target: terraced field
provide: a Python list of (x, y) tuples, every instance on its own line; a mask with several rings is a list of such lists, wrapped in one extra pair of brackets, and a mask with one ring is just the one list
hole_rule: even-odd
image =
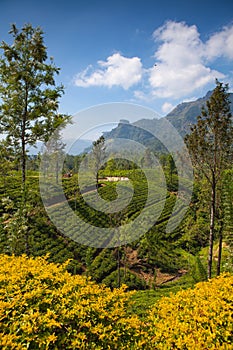
[[(155, 169), (149, 169), (145, 175), (139, 170), (121, 171), (121, 176), (128, 177), (130, 181), (115, 182), (101, 181), (98, 192), (94, 189), (88, 190), (81, 195), (79, 188), (76, 175), (71, 178), (63, 179), (62, 186), (62, 195), (56, 183), (48, 183), (44, 189), (49, 193), (44, 201), (49, 218), (45, 211), (40, 197), (37, 174), (28, 175), (27, 195), (35, 207), (31, 210), (28, 221), (31, 244), (30, 250), (32, 255), (39, 256), (50, 253), (50, 261), (59, 262), (69, 258), (73, 259), (69, 266), (70, 272), (87, 273), (97, 279), (111, 285), (116, 277), (119, 267), (121, 272), (121, 280), (127, 283), (127, 279), (139, 279), (141, 283), (140, 289), (145, 283), (144, 276), (148, 275), (152, 277), (156, 268), (160, 268), (165, 271), (178, 271), (184, 261), (179, 262), (179, 256), (173, 243), (178, 241), (182, 233), (182, 229), (178, 228), (171, 234), (166, 233), (166, 226), (177, 200), (177, 193), (169, 193), (166, 188), (163, 176)], [(1, 181), (0, 192), (1, 198), (8, 197), (14, 202), (15, 208), (11, 209), (12, 214), (20, 205), (20, 177), (16, 175), (7, 177), (7, 187)], [(3, 251), (7, 249), (7, 236), (3, 221), (1, 225)], [(127, 247), (136, 252), (138, 257), (134, 264), (130, 263)], [(176, 216), (183, 207), (182, 201), (180, 201)], [(98, 195), (102, 200), (101, 205), (98, 205)], [(2, 203), (0, 210), (5, 211)], [(120, 243), (123, 247), (117, 248)], [(111, 205), (114, 210), (109, 210)]]

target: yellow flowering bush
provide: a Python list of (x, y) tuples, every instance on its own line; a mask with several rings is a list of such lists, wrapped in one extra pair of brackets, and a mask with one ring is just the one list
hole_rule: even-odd
[(83, 276), (71, 276), (65, 269), (65, 264), (59, 265), (48, 263), (46, 258), (28, 258), (24, 256), (19, 257), (0, 255), (0, 349), (55, 349), (60, 350), (73, 349), (132, 349), (143, 346), (142, 328), (138, 316), (127, 316), (126, 311), (127, 301), (132, 293), (125, 293), (125, 287), (111, 291), (109, 288), (95, 284)]
[(152, 309), (148, 317), (148, 338), (149, 339), (148, 349), (165, 349), (195, 350), (216, 349), (233, 349), (233, 276), (225, 274), (205, 282), (197, 283), (195, 288), (181, 291), (176, 294), (169, 297), (163, 297)]
[(198, 283), (194, 289), (185, 290), (161, 299), (148, 311), (148, 316), (142, 323), (137, 316), (129, 316), (126, 311), (131, 292), (125, 292), (125, 287), (113, 290), (97, 284), (82, 276), (72, 276), (66, 270), (66, 264), (58, 265), (50, 263), (44, 258), (29, 258), (25, 256), (19, 257), (0, 255), (0, 349), (6, 350), (41, 349), (66, 350), (84, 349), (105, 350), (123, 349), (142, 350), (177, 349), (182, 350), (233, 349), (233, 276), (226, 274), (206, 282)]

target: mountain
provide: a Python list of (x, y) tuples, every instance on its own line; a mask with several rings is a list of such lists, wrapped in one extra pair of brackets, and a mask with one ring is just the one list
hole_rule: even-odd
[[(74, 141), (67, 153), (70, 155), (77, 155), (83, 153), (85, 153), (88, 148), (92, 145), (92, 141), (87, 139), (77, 139), (79, 140), (74, 140)], [(70, 143), (71, 143), (70, 139), (69, 142)]]
[[(191, 125), (196, 123), (197, 117), (201, 114), (202, 106), (203, 108), (213, 92), (209, 91), (205, 96), (194, 101), (188, 102), (184, 102), (178, 105), (165, 117), (158, 119), (141, 119), (131, 124), (127, 122), (127, 123), (120, 122), (117, 127), (108, 132), (104, 133), (104, 137), (107, 139), (122, 138), (130, 139), (139, 142), (154, 151), (161, 152), (165, 151), (163, 144), (153, 135), (158, 135), (171, 147), (176, 146), (177, 141), (172, 135), (172, 138), (168, 130), (168, 121), (172, 124), (181, 136), (184, 137), (189, 131)], [(231, 104), (231, 112), (233, 115), (233, 93), (229, 93), (229, 97)]]
[[(196, 123), (197, 116), (201, 114), (201, 110), (203, 106), (205, 106), (206, 102), (210, 97), (213, 91), (209, 91), (205, 96), (194, 101), (181, 103), (170, 112), (166, 117), (180, 133), (183, 136), (188, 133), (190, 129), (190, 125)], [(229, 97), (231, 104), (231, 112), (233, 115), (233, 95), (231, 92)]]
[(146, 124), (152, 122), (153, 128), (157, 126), (160, 127), (161, 122), (157, 119), (149, 120), (151, 119), (143, 119), (139, 121), (132, 124), (128, 123), (127, 124), (120, 122), (117, 127), (113, 129), (109, 132), (106, 132), (102, 135), (107, 139), (117, 139), (121, 138), (136, 141), (140, 143), (154, 151), (161, 152), (166, 152), (166, 150), (162, 143), (157, 139), (156, 139), (152, 133), (145, 130), (150, 130), (153, 132), (150, 127), (144, 125), (144, 120)]

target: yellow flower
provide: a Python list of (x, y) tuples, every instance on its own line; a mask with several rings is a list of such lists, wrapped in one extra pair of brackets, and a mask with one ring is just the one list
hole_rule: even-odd
[(54, 343), (57, 339), (57, 337), (54, 333), (50, 335), (47, 337), (47, 344), (52, 343)]

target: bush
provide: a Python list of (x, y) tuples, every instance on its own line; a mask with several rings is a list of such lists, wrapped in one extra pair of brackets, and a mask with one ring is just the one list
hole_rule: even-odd
[(93, 279), (94, 280), (99, 283), (100, 282), (109, 274), (114, 270), (115, 270), (117, 266), (117, 262), (114, 255), (114, 251), (111, 249), (103, 249), (94, 259), (91, 263), (88, 269), (88, 273)]
[(126, 305), (131, 293), (124, 293), (125, 287), (113, 291), (103, 286), (99, 286), (82, 276), (71, 276), (66, 270), (66, 265), (57, 265), (47, 262), (45, 258), (28, 258), (24, 256), (18, 257), (1, 255), (0, 274), (0, 348), (5, 350), (16, 349), (102, 349), (132, 349), (140, 337), (140, 323), (137, 316), (130, 317), (126, 315)]
[(183, 290), (160, 299), (150, 310), (142, 322), (138, 317), (129, 315), (130, 305), (128, 301), (133, 292), (125, 292), (125, 286), (112, 290), (102, 285), (97, 285), (86, 278), (78, 275), (72, 276), (66, 270), (66, 264), (60, 265), (50, 263), (44, 258), (28, 258), (24, 256), (19, 257), (0, 255), (0, 348), (4, 350), (21, 349), (45, 350), (76, 349), (85, 350), (130, 349), (134, 350), (171, 349), (187, 350), (224, 349), (233, 349), (233, 326), (232, 322), (233, 300), (233, 275), (226, 274), (206, 282), (198, 283), (194, 289)]
[(195, 263), (191, 270), (191, 275), (194, 281), (194, 282), (198, 283), (196, 282), (206, 281), (207, 279), (207, 274), (206, 269), (203, 265), (201, 261), (200, 257), (196, 256), (198, 257), (195, 257)]
[[(123, 268), (121, 268), (120, 271), (120, 283), (126, 284), (128, 290), (135, 290), (146, 289), (146, 282), (140, 278), (134, 273), (133, 273), (128, 270), (125, 272)], [(102, 283), (109, 287), (114, 288), (118, 287), (118, 270), (115, 270), (108, 276), (104, 279), (103, 278)]]
[(233, 303), (233, 276), (226, 274), (209, 281), (196, 284), (195, 288), (181, 291), (169, 297), (163, 297), (152, 309), (148, 318), (150, 325), (148, 331), (150, 341), (148, 345), (148, 349), (177, 349), (182, 350), (225, 349), (233, 349), (233, 325), (232, 321)]

